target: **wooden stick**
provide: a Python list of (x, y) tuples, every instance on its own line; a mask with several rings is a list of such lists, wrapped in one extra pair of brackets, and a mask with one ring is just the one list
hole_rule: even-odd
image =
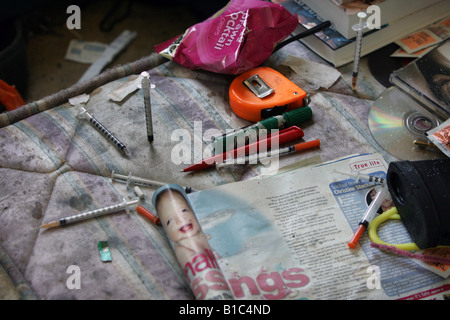
[(29, 103), (11, 111), (0, 114), (0, 128), (7, 126), (30, 116), (66, 103), (69, 99), (84, 93), (88, 94), (97, 88), (105, 84), (132, 74), (140, 73), (151, 69), (169, 60), (154, 52), (150, 54), (150, 55), (125, 65), (118, 66), (112, 69), (108, 69), (92, 79), (77, 83), (70, 87), (37, 101)]

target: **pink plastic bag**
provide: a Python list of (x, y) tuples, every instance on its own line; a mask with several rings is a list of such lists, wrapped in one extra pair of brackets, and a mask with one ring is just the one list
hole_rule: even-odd
[(213, 16), (202, 22), (188, 28), (184, 34), (155, 46), (156, 52), (190, 69), (200, 68), (211, 72), (230, 74), (238, 74), (260, 65), (272, 54), (274, 47), (295, 29), (298, 24), (298, 19), (280, 5), (265, 1), (257, 0), (231, 0), (225, 7)]

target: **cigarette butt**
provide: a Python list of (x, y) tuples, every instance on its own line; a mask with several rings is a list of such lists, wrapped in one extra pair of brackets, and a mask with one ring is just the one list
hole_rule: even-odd
[(138, 213), (139, 213), (150, 220), (156, 225), (160, 224), (160, 219), (148, 210), (142, 206), (140, 205), (138, 205), (136, 209)]

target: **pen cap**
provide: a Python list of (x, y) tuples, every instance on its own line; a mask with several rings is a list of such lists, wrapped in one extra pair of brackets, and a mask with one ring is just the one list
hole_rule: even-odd
[(311, 119), (312, 115), (312, 111), (310, 107), (308, 106), (304, 106), (285, 113), (283, 115), (286, 121), (285, 126), (286, 127), (297, 125)]

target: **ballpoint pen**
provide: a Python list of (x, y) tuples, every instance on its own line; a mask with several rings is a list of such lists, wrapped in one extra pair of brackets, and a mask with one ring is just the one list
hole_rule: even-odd
[(305, 106), (283, 113), (283, 114), (267, 118), (248, 126), (228, 132), (220, 136), (214, 137), (212, 142), (213, 150), (220, 150), (227, 151), (238, 147), (240, 140), (255, 138), (259, 138), (260, 139), (268, 135), (272, 129), (283, 129), (292, 126), (296, 126), (308, 120), (312, 117), (312, 111), (309, 106)]
[(266, 139), (258, 140), (257, 142), (250, 144), (216, 155), (210, 157), (202, 160), (191, 165), (182, 170), (182, 172), (196, 171), (212, 167), (219, 163), (221, 163), (227, 159), (234, 158), (243, 155), (247, 155), (253, 153), (258, 152), (259, 146), (264, 144), (268, 147), (272, 146), (272, 139), (278, 139), (278, 144), (282, 144), (293, 140), (297, 138), (303, 137), (304, 134), (302, 129), (296, 126), (294, 126), (284, 129), (274, 134), (268, 135)]
[(240, 158), (228, 159), (221, 163), (219, 163), (215, 166), (218, 168), (226, 167), (238, 164), (255, 164), (265, 159), (269, 159), (273, 157), (286, 155), (308, 149), (320, 146), (320, 139), (310, 141), (301, 143), (291, 146), (279, 149), (261, 154), (254, 154)]

